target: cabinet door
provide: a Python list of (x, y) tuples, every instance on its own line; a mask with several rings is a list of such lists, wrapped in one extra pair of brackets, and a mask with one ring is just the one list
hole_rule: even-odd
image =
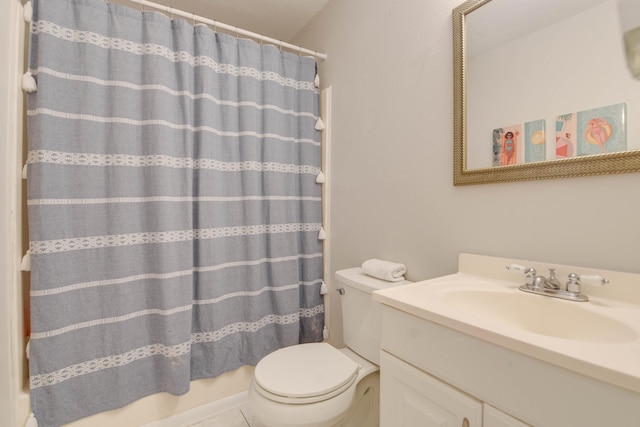
[(482, 403), (387, 353), (381, 352), (381, 399), (381, 427), (482, 427)]
[(489, 405), (484, 404), (484, 408), (483, 427), (530, 427), (530, 426), (508, 415)]

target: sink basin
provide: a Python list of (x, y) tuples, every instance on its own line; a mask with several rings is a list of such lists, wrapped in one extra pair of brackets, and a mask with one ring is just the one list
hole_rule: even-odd
[(627, 342), (637, 339), (636, 331), (618, 320), (584, 307), (580, 303), (561, 300), (544, 296), (527, 294), (513, 289), (502, 290), (461, 288), (448, 290), (444, 290), (441, 295), (443, 302), (458, 310), (463, 310), (466, 314), (485, 322), (505, 324), (538, 334), (568, 340), (607, 343)]

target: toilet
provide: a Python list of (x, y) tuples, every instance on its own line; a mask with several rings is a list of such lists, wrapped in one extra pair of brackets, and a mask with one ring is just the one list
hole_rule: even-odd
[(366, 275), (360, 267), (336, 271), (342, 303), (344, 341), (348, 348), (337, 349), (326, 343), (316, 343), (300, 344), (280, 349), (266, 356), (257, 364), (248, 392), (249, 406), (256, 417), (267, 427), (327, 427), (331, 426), (352, 427), (379, 427), (379, 370), (381, 322), (381, 308), (379, 303), (373, 300), (371, 294), (376, 290), (408, 283), (383, 281)]

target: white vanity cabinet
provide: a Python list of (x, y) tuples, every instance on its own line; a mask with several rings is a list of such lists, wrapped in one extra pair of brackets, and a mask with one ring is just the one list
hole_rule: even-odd
[(468, 335), (383, 304), (383, 320), (381, 374), (381, 427), (440, 426), (463, 427), (465, 417), (469, 427), (567, 427), (640, 426), (640, 398), (637, 394), (538, 360), (534, 358), (490, 343), (480, 338)]
[(524, 423), (460, 391), (388, 353), (383, 351), (381, 357), (381, 427), (528, 427)]
[(483, 404), (483, 427), (529, 427), (528, 425), (506, 414), (487, 404)]
[[(457, 273), (432, 279), (379, 290), (373, 293), (373, 298), (382, 304), (383, 315), (381, 345), (384, 357), (381, 366), (381, 405), (382, 427), (419, 425), (464, 426), (466, 417), (469, 427), (567, 427), (640, 426), (640, 274), (598, 270), (580, 267), (460, 253)], [(572, 273), (594, 277), (607, 277), (608, 285), (588, 287), (589, 302), (575, 302), (520, 291), (521, 281), (505, 268), (514, 264), (545, 272), (552, 269), (561, 277), (568, 277)]]
[(393, 356), (383, 351), (381, 357), (381, 427), (480, 427), (482, 423), (482, 403), (455, 389)]

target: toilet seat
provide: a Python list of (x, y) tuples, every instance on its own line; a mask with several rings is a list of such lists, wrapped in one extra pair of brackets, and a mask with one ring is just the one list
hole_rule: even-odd
[(326, 343), (309, 343), (283, 348), (268, 355), (259, 362), (255, 369), (254, 376), (255, 389), (266, 398), (278, 402), (292, 404), (306, 404), (318, 402), (329, 399), (345, 391), (354, 383), (358, 375), (359, 365), (340, 351)]

